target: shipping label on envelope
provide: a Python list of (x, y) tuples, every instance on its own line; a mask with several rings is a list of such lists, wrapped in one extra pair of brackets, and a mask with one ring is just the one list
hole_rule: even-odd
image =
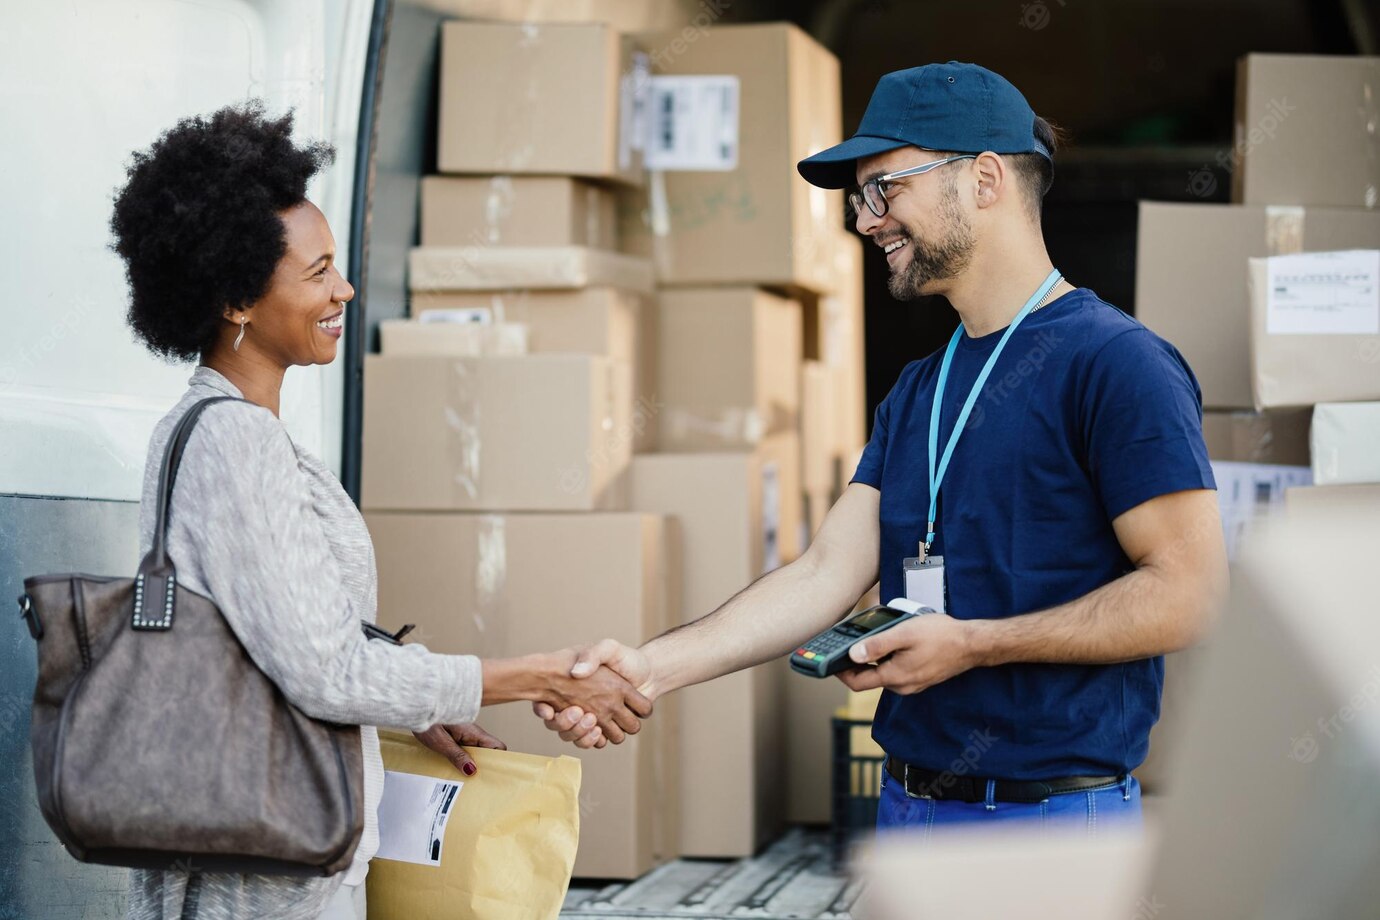
[(1380, 335), (1380, 250), (1353, 250), (1333, 252), (1303, 253), (1272, 257), (1268, 261), (1267, 332), (1272, 335)]
[(438, 867), (441, 863), (445, 828), (464, 783), (411, 773), (385, 771), (385, 784), (378, 812), (380, 842), (376, 857)]

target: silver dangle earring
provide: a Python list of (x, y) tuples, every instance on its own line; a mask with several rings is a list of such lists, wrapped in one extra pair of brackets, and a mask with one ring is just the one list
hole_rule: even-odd
[(233, 350), (237, 352), (239, 349), (245, 335), (245, 331), (247, 319), (246, 317), (242, 316), (240, 320), (240, 329), (238, 334), (233, 343)]

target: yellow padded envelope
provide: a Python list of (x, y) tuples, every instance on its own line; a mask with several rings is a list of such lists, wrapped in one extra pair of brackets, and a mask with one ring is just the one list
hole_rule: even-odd
[(466, 747), (479, 769), (474, 777), (464, 777), (449, 761), (418, 743), (410, 736), (381, 731), (380, 740), (385, 770), (434, 777), (463, 783), (445, 827), (439, 867), (376, 857), (370, 864), (366, 888), (370, 920), (533, 920), (557, 917), (566, 894), (578, 846), (581, 761), (569, 756), (553, 758), (512, 752)]

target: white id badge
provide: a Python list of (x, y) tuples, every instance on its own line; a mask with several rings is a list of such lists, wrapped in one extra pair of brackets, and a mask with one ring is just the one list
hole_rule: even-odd
[(945, 600), (944, 561), (943, 556), (930, 556), (926, 558), (912, 557), (903, 560), (903, 569), (905, 597), (909, 600), (931, 608), (938, 612), (946, 612)]

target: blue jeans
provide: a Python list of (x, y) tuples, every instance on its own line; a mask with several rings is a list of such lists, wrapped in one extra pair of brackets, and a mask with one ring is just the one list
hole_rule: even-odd
[(1135, 778), (1089, 790), (1052, 795), (1042, 802), (1030, 804), (992, 801), (992, 783), (988, 783), (988, 801), (971, 803), (954, 800), (911, 798), (906, 795), (903, 785), (883, 770), (877, 826), (878, 833), (920, 832), (927, 840), (935, 827), (962, 825), (976, 827), (1030, 824), (1071, 829), (1083, 827), (1090, 835), (1107, 826), (1142, 828), (1140, 786)]

